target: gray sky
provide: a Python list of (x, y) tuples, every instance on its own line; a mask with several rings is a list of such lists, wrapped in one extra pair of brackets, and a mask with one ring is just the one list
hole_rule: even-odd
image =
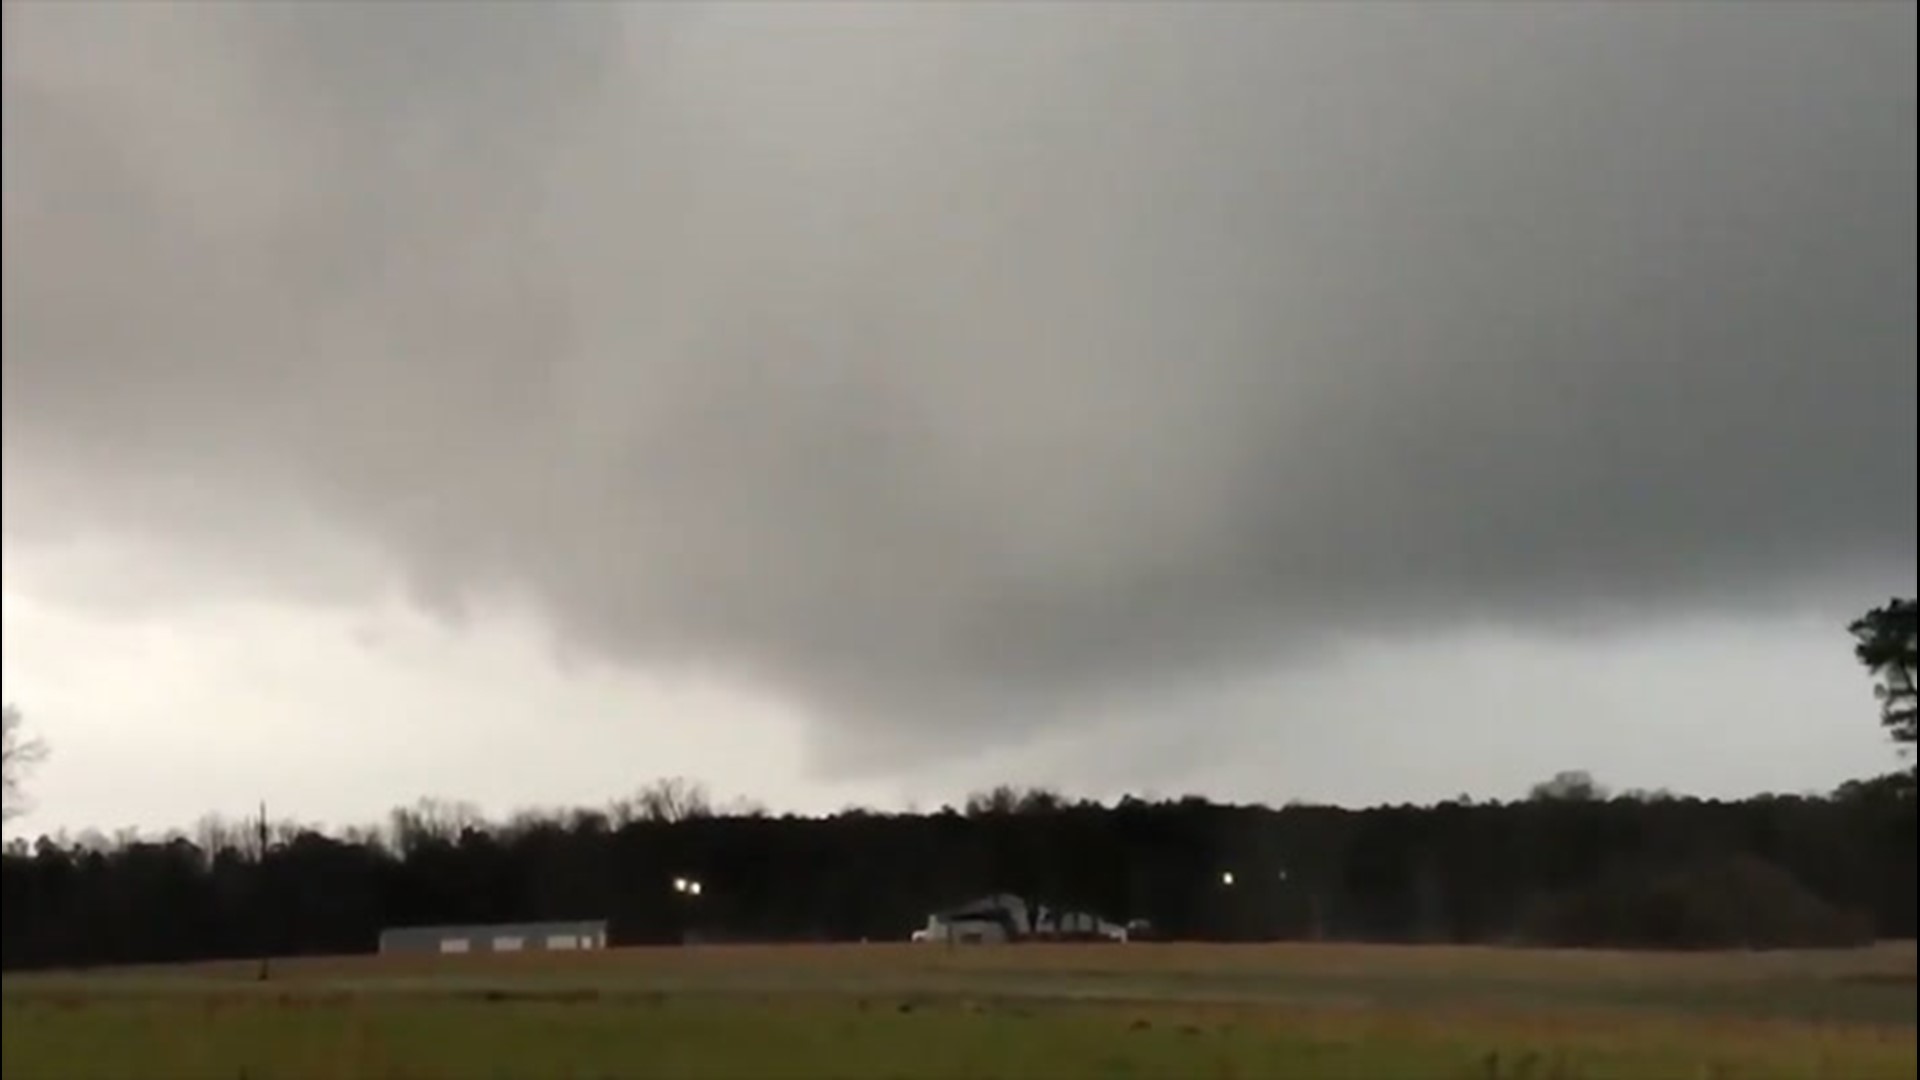
[(1726, 793), (1821, 788), (1891, 763), (1841, 625), (1916, 578), (1915, 21), (1913, 4), (803, 5), (6, 4), (5, 51), (4, 493), (6, 693), (54, 745), (28, 824), (174, 824), (269, 793), (302, 818), (356, 819), (428, 792), (511, 806), (598, 801), (667, 772), (785, 806), (936, 803), (1001, 779), (1069, 787), (1360, 802), (1516, 793), (1556, 768), (1588, 767), (1615, 784)]

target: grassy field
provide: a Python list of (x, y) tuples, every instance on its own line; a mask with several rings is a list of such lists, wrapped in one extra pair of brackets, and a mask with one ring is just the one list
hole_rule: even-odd
[(2, 1074), (10, 1080), (49, 1078), (802, 1077), (868, 1078), (1025, 1077), (1559, 1078), (1903, 1078), (1915, 1076), (1915, 948), (1909, 943), (1847, 952), (1662, 955), (1455, 948), (1155, 945), (972, 947), (874, 945), (636, 949), (597, 953), (279, 961), (265, 984), (248, 963), (5, 978)]

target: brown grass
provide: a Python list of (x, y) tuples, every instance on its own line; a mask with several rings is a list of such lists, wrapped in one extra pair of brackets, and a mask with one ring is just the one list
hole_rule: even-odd
[[(940, 972), (1019, 974), (1217, 974), (1282, 972), (1303, 976), (1349, 976), (1360, 973), (1387, 978), (1470, 977), (1589, 984), (1595, 981), (1732, 983), (1787, 977), (1912, 984), (1916, 970), (1916, 943), (1903, 940), (1860, 949), (1673, 953), (1485, 947), (1291, 943), (1266, 945), (1166, 944), (1043, 944), (988, 947), (897, 944), (825, 945), (738, 945), (638, 947), (585, 952), (527, 952), (506, 954), (353, 956), (275, 960), (274, 979), (295, 982), (449, 974), (557, 974), (636, 973), (685, 974), (782, 971), (846, 974)], [(251, 960), (116, 970), (127, 975), (160, 974), (220, 980), (253, 980), (258, 964)]]
[(6, 1076), (116, 1076), (169, 1068), (169, 1075), (328, 1076), (754, 1076), (911, 1078), (957, 1076), (1272, 1076), (1625, 1080), (1678, 1076), (1852, 1080), (1914, 1076), (1913, 944), (1831, 952), (1680, 955), (1338, 945), (728, 946), (466, 956), (371, 956), (277, 961), (266, 984), (252, 961), (7, 978)]

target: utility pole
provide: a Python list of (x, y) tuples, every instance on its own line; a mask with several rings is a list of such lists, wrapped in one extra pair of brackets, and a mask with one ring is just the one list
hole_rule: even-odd
[(270, 936), (267, 932), (269, 920), (270, 900), (267, 894), (266, 877), (269, 837), (266, 805), (263, 799), (260, 804), (257, 825), (257, 836), (256, 901), (258, 905), (257, 932), (259, 936), (259, 963), (256, 981), (264, 982), (270, 979), (270, 957), (271, 949)]

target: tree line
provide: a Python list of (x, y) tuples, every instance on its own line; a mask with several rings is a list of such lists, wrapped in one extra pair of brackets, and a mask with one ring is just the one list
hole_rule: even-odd
[[(16, 969), (369, 951), (383, 928), (406, 925), (607, 918), (611, 943), (904, 940), (931, 912), (993, 892), (1148, 925), (1160, 936), (1183, 939), (1496, 943), (1676, 948), (1844, 945), (1915, 934), (1915, 772), (1911, 768), (1824, 794), (1714, 801), (1655, 793), (1610, 794), (1584, 773), (1565, 773), (1537, 786), (1526, 800), (1367, 808), (1219, 804), (1200, 797), (1098, 803), (1040, 789), (997, 788), (933, 813), (844, 812), (824, 817), (776, 816), (748, 803), (715, 806), (698, 783), (661, 780), (606, 808), (527, 814), (492, 823), (464, 804), (429, 799), (394, 812), (382, 827), (332, 832), (288, 822), (205, 820), (191, 834), (51, 837), (9, 843), (0, 858), (0, 962)], [(1883, 724), (1901, 747), (1913, 745), (1915, 602), (1896, 600), (1852, 624), (1858, 658), (1876, 677)], [(46, 754), (7, 709), (5, 785), (12, 808), (24, 766)]]
[[(1604, 797), (1589, 788), (1506, 803), (1455, 802), (1358, 810), (1217, 804), (1201, 798), (1097, 804), (1042, 791), (1000, 790), (930, 814), (847, 812), (818, 818), (709, 810), (697, 798), (674, 813), (579, 811), (490, 824), (454, 805), (428, 802), (397, 813), (386, 828), (339, 835), (283, 823), (267, 830), (210, 820), (196, 837), (16, 841), (0, 859), (0, 948), (7, 969), (369, 951), (385, 926), (606, 917), (614, 945), (720, 939), (759, 942), (902, 940), (931, 912), (993, 891), (1151, 925), (1175, 939), (1481, 942), (1668, 947), (1839, 945), (1915, 934), (1915, 801), (1903, 775), (1849, 786), (1828, 796), (1715, 801), (1665, 796)], [(671, 887), (675, 877), (702, 882), (697, 898)]]

